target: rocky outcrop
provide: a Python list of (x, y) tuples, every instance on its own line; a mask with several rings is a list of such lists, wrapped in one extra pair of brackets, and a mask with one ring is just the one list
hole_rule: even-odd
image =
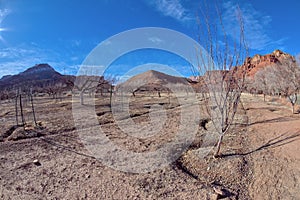
[(253, 77), (256, 73), (258, 71), (263, 68), (277, 63), (288, 62), (295, 62), (295, 57), (291, 55), (280, 50), (276, 50), (271, 53), (272, 54), (260, 55), (258, 54), (253, 56), (252, 58), (250, 57), (247, 58), (245, 62), (245, 66), (247, 67), (247, 76)]
[[(280, 50), (276, 50), (269, 54), (263, 55), (261, 55), (257, 54), (252, 57), (247, 58), (242, 66), (234, 67), (231, 69), (236, 71), (234, 76), (239, 77), (243, 77), (244, 73), (244, 69), (246, 68), (246, 77), (248, 77), (253, 78), (256, 73), (260, 70), (266, 67), (271, 66), (278, 63), (291, 62), (296, 62), (295, 57), (291, 55)], [(205, 82), (204, 80), (207, 75), (212, 73), (207, 73), (202, 76), (190, 76), (189, 81), (195, 90), (195, 91), (199, 91), (204, 90), (205, 92)], [(215, 73), (219, 72), (218, 71), (214, 71), (213, 73)]]

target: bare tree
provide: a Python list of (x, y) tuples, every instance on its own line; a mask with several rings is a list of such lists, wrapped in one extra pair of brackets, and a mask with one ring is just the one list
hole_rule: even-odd
[(115, 84), (118, 82), (118, 78), (115, 76), (111, 75), (107, 77), (106, 76), (107, 84), (108, 82), (110, 88), (109, 89), (110, 99), (109, 103), (110, 101), (110, 110), (111, 108), (112, 102), (112, 98), (114, 91)]
[(267, 70), (270, 68), (266, 68), (259, 70), (254, 76), (253, 85), (256, 89), (257, 94), (258, 93), (262, 93), (263, 94), (264, 102), (266, 99), (266, 95), (270, 93), (270, 89), (271, 85), (269, 82), (270, 82), (270, 76), (269, 74), (270, 70)]
[(94, 89), (96, 88), (98, 84), (97, 84), (99, 77), (93, 76), (85, 76), (81, 75), (76, 78), (76, 84), (74, 84), (74, 88), (75, 88), (79, 91), (80, 99), (80, 104), (83, 105), (84, 103), (84, 93), (89, 90)]
[(109, 84), (107, 80), (105, 80), (103, 76), (95, 76), (81, 75), (76, 77), (76, 82), (75, 80), (74, 88), (79, 91), (80, 99), (80, 104), (83, 105), (84, 103), (84, 94), (87, 92), (91, 93), (96, 91), (98, 89), (102, 90), (103, 88)]
[(204, 50), (198, 48), (198, 67), (200, 74), (204, 74), (204, 91), (202, 92), (205, 105), (207, 111), (219, 136), (219, 137), (216, 143), (216, 150), (214, 154), (215, 158), (221, 156), (220, 151), (221, 144), (224, 136), (228, 131), (232, 124), (238, 108), (242, 91), (244, 87), (246, 68), (243, 64), (245, 60), (248, 50), (244, 40), (244, 29), (242, 17), (240, 9), (236, 6), (236, 21), (238, 24), (239, 29), (237, 33), (237, 39), (233, 39), (228, 37), (227, 31), (224, 25), (222, 13), (218, 6), (216, 6), (217, 20), (209, 15), (211, 8), (205, 8), (206, 12), (202, 12), (202, 17), (199, 17), (199, 43), (204, 46)]
[(129, 93), (130, 95), (131, 93), (133, 97), (135, 97), (137, 92), (138, 92), (140, 88), (146, 84), (148, 83), (144, 80), (138, 79), (132, 79), (134, 80), (128, 79), (130, 80), (123, 83), (120, 83), (117, 87), (117, 91), (119, 92), (121, 91), (127, 95)]
[(58, 99), (59, 96), (60, 98), (64, 89), (65, 85), (64, 83), (59, 82), (57, 83), (51, 83), (44, 88), (44, 90), (50, 97), (51, 95), (53, 99)]
[(245, 86), (244, 91), (245, 91), (253, 95), (257, 94), (258, 90), (258, 89), (255, 85), (255, 81), (254, 77), (252, 77), (246, 76), (245, 79)]
[(292, 113), (295, 113), (295, 105), (297, 101), (297, 93), (299, 92), (300, 86), (299, 82), (300, 78), (300, 70), (299, 66), (296, 62), (292, 61), (284, 61), (268, 68), (268, 78), (273, 86), (280, 94), (288, 99), (291, 104), (292, 108)]

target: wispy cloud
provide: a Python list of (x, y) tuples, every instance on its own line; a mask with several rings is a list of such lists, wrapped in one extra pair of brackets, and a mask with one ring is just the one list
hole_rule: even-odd
[(22, 47), (10, 47), (6, 48), (0, 49), (0, 58), (2, 61), (5, 60), (14, 60), (14, 59), (28, 56), (31, 57), (37, 55), (36, 52), (36, 50), (32, 49), (30, 49)]
[(171, 17), (181, 22), (184, 22), (192, 19), (192, 17), (190, 15), (189, 10), (185, 8), (180, 0), (151, 0), (147, 1), (147, 3), (152, 6), (158, 11), (164, 15), (167, 16)]
[(6, 28), (1, 25), (3, 21), (11, 11), (12, 10), (6, 9), (0, 9), (0, 39), (4, 44), (5, 42), (5, 41), (1, 35), (1, 32), (6, 30)]
[(63, 63), (59, 62), (58, 61), (53, 59), (49, 59), (49, 57), (52, 57), (57, 58), (57, 56), (55, 52), (51, 52), (47, 50), (41, 49), (37, 47), (33, 46), (19, 45), (21, 46), (13, 47), (9, 47), (0, 49), (0, 77), (4, 76), (5, 75), (11, 75), (16, 74), (23, 71), (28, 68), (35, 65), (35, 64), (44, 63), (55, 64), (55, 67), (59, 68), (63, 66)]
[(162, 42), (165, 42), (161, 39), (157, 37), (150, 37), (147, 39), (153, 43), (158, 44), (164, 43)]
[(6, 9), (0, 9), (0, 25), (5, 18), (11, 11), (12, 10)]
[(63, 74), (74, 75), (78, 74), (79, 71), (82, 66), (79, 64), (77, 65), (64, 65), (64, 67), (63, 67), (59, 70), (57, 71)]
[(71, 45), (74, 47), (79, 47), (82, 43), (82, 41), (80, 40), (71, 40)]
[(17, 61), (11, 61), (1, 62), (0, 65), (0, 78), (5, 75), (12, 75), (17, 74), (23, 71), (29, 67), (35, 65), (31, 63), (39, 63), (40, 60), (36, 58), (24, 58), (24, 59)]
[(263, 50), (269, 47), (275, 46), (276, 47), (282, 47), (283, 43), (287, 38), (275, 39), (271, 36), (270, 28), (272, 20), (271, 16), (266, 15), (261, 12), (257, 10), (249, 3), (245, 3), (237, 5), (234, 1), (228, 1), (223, 4), (224, 12), (224, 24), (226, 29), (231, 37), (237, 40), (240, 36), (236, 34), (240, 32), (239, 27), (240, 29), (239, 23), (237, 17), (239, 10), (240, 10), (242, 16), (245, 29), (245, 37), (250, 49), (257, 50)]

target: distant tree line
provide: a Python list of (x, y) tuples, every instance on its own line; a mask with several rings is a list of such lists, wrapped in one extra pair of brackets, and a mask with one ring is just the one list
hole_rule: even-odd
[(247, 77), (246, 91), (253, 94), (262, 94), (264, 97), (264, 102), (266, 99), (266, 95), (275, 96), (275, 95), (286, 98), (288, 99), (292, 107), (292, 113), (295, 113), (295, 105), (297, 101), (300, 88), (300, 78), (299, 55), (297, 61), (299, 62), (291, 61), (285, 61), (274, 64), (266, 67), (260, 70), (252, 77)]

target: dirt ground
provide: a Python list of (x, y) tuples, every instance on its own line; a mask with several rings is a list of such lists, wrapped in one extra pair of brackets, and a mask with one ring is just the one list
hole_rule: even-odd
[(249, 127), (249, 141), (252, 147), (251, 151), (246, 154), (250, 155), (253, 165), (252, 183), (248, 186), (249, 193), (252, 199), (300, 199), (300, 139), (300, 118), (299, 114), (291, 114), (291, 107), (283, 101), (275, 98), (269, 97), (265, 103), (263, 102), (261, 97), (245, 96), (244, 101), (246, 106), (247, 114), (250, 118)]
[[(211, 122), (200, 125), (194, 141), (188, 150), (184, 152), (180, 158), (166, 167), (147, 173), (134, 173), (124, 172), (110, 168), (98, 160), (86, 150), (76, 131), (72, 114), (71, 97), (64, 97), (61, 101), (45, 97), (35, 98), (37, 117), (39, 122), (38, 129), (28, 125), (25, 135), (22, 127), (15, 127), (14, 102), (10, 101), (1, 102), (0, 117), (0, 199), (7, 199), (217, 199), (216, 189), (221, 188), (225, 192), (224, 199), (300, 199), (300, 157), (299, 153), (300, 121), (300, 114), (292, 115), (289, 107), (281, 101), (269, 97), (265, 103), (260, 96), (243, 95), (243, 104), (237, 116), (237, 123), (226, 137), (221, 150), (224, 156), (215, 160), (209, 155), (203, 158), (199, 157), (199, 151), (203, 144), (204, 136), (210, 133), (212, 126)], [(159, 136), (142, 139), (130, 137), (118, 130), (110, 110), (107, 97), (99, 97), (96, 101), (96, 109), (97, 118), (108, 138), (123, 148), (136, 152), (153, 151), (171, 139), (178, 129), (178, 123), (181, 106), (174, 98), (150, 96), (135, 97), (130, 106), (130, 115), (136, 123), (147, 123), (149, 119), (149, 105), (159, 104), (165, 109), (168, 121)], [(29, 104), (26, 108), (25, 120), (30, 124), (32, 117)], [(201, 119), (206, 119), (204, 114)]]

